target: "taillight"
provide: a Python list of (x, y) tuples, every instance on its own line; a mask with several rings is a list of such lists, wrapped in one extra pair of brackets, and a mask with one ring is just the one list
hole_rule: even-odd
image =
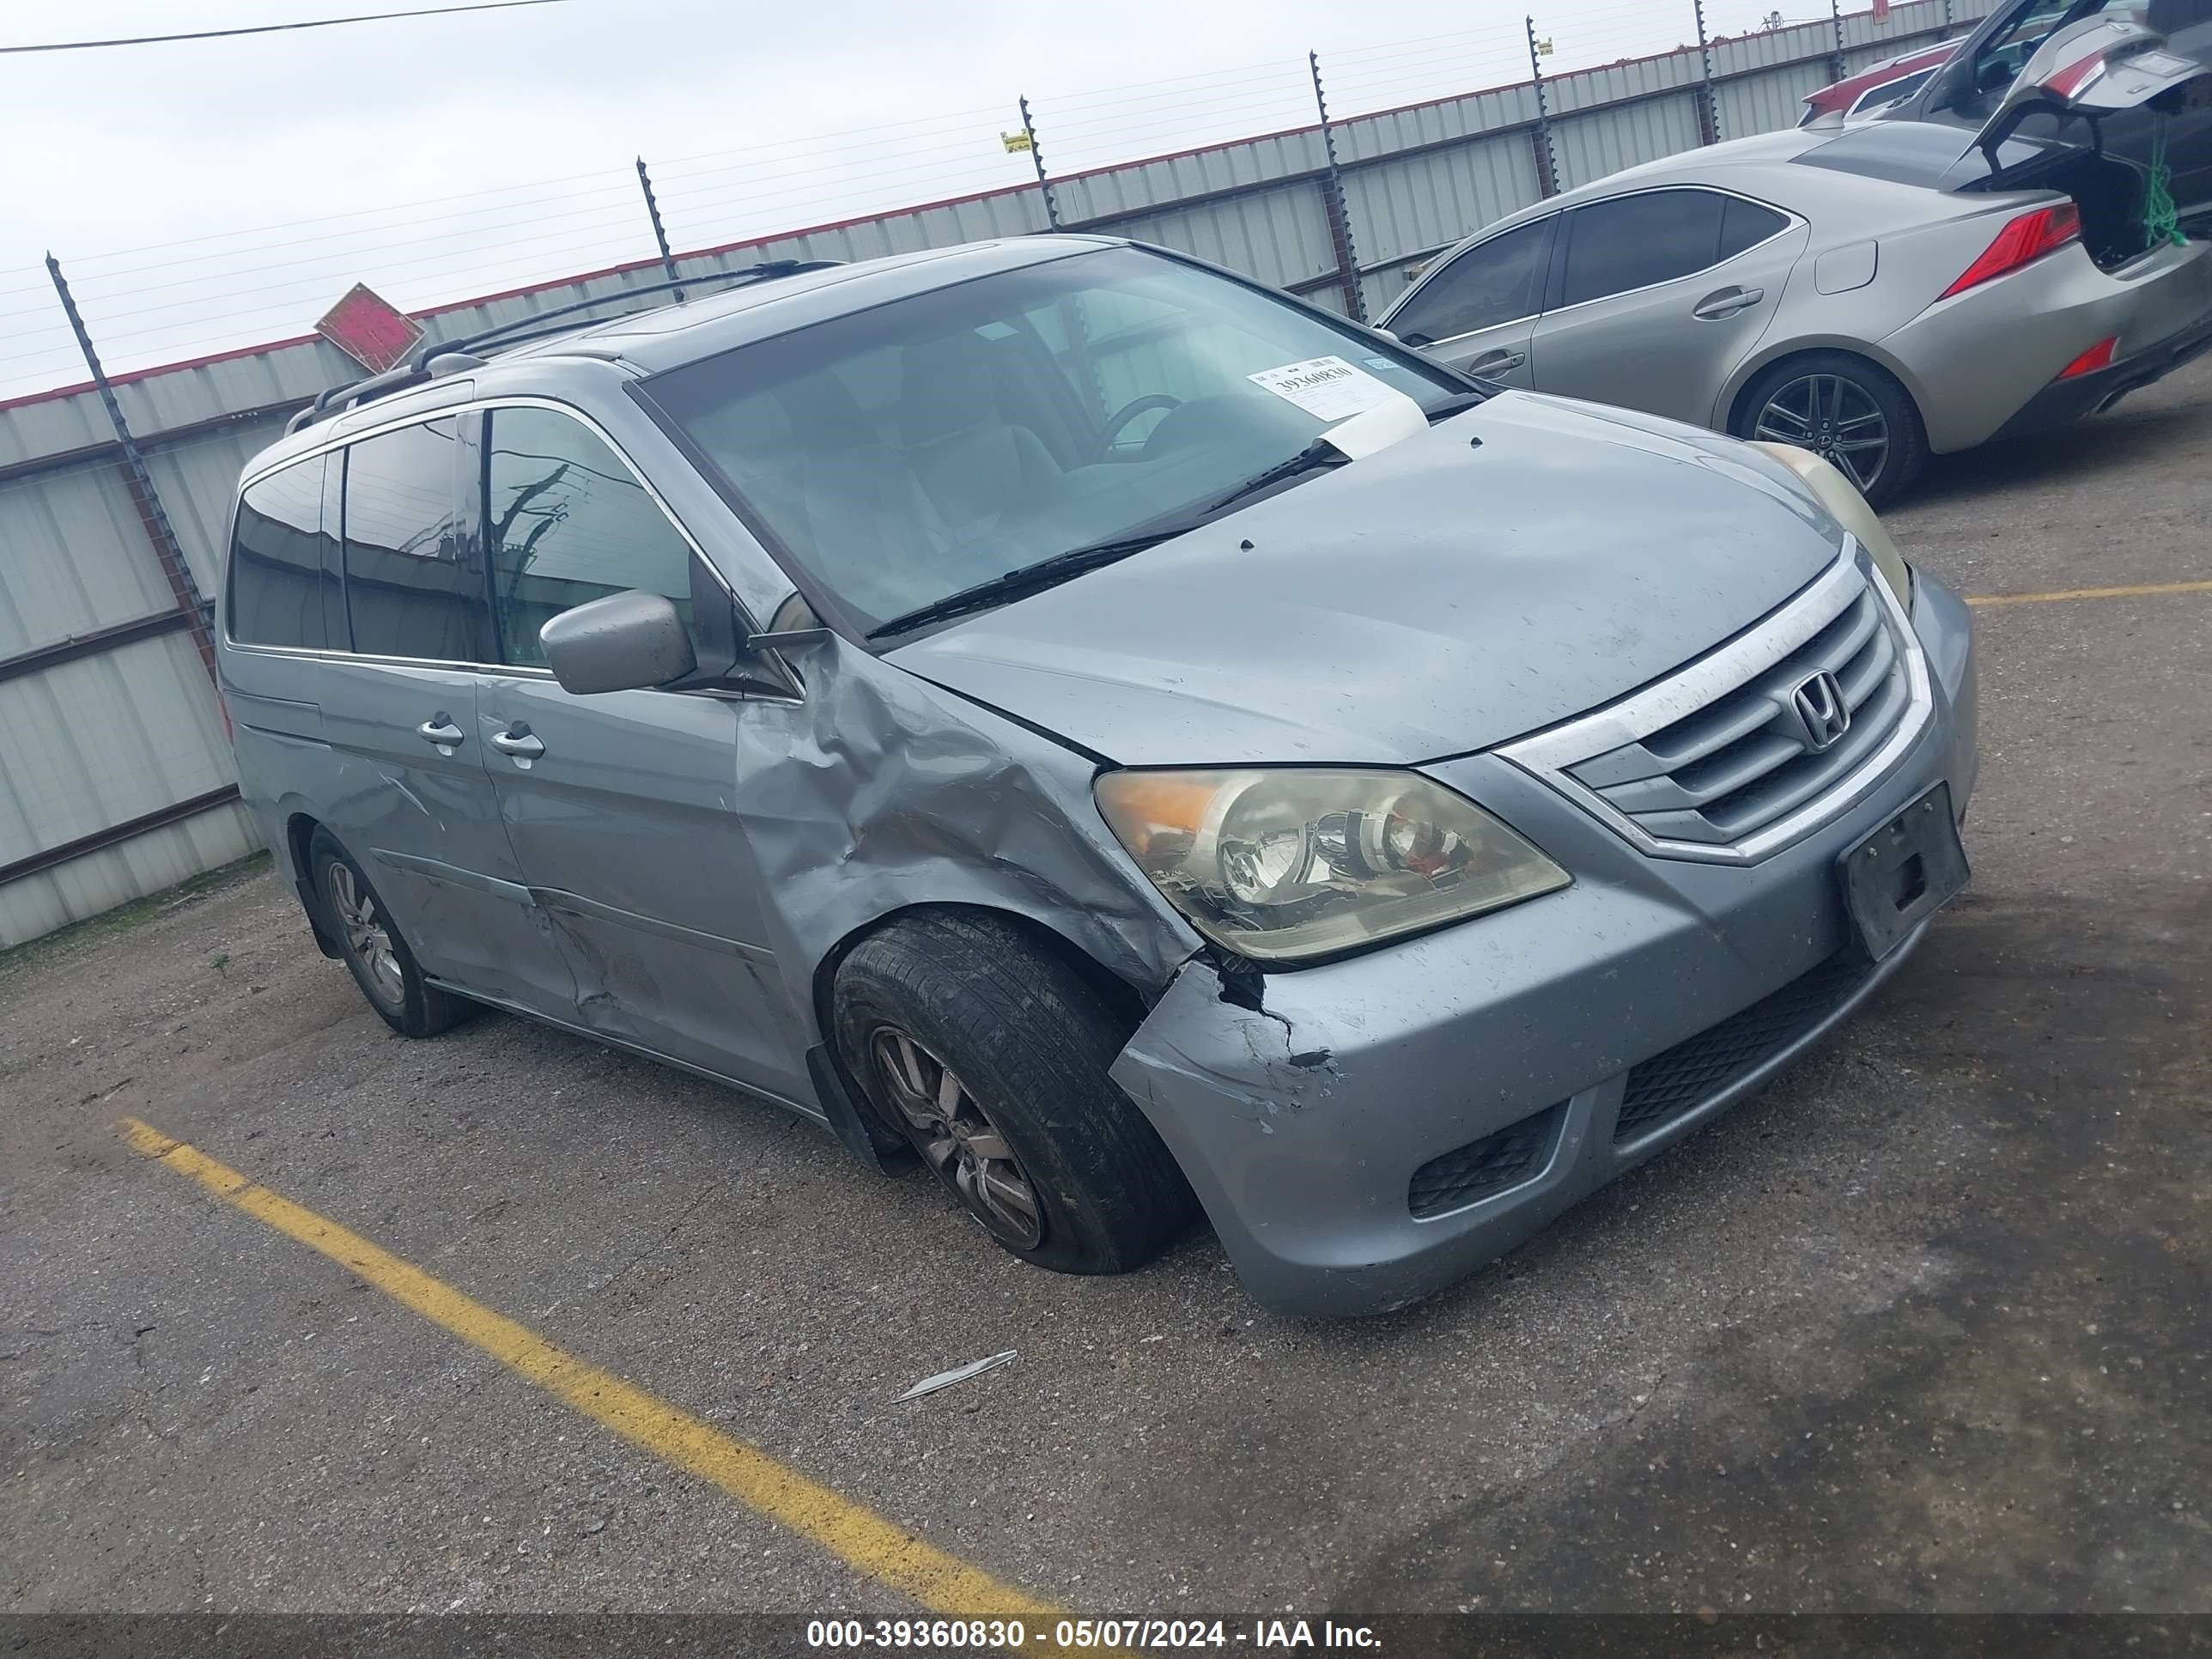
[(2108, 367), (2113, 359), (2118, 343), (2116, 336), (2100, 341), (2082, 353), (2055, 377), (2061, 381), (2098, 371)]
[(1947, 299), (2021, 267), (2076, 240), (2081, 233), (2079, 210), (2074, 203), (2069, 202), (2024, 213), (2008, 222), (1980, 257), (1939, 297)]
[(2078, 61), (2045, 80), (2043, 86), (2045, 90), (2062, 99), (2073, 100), (2085, 88), (2105, 72), (2108, 66), (2105, 54), (2100, 51)]

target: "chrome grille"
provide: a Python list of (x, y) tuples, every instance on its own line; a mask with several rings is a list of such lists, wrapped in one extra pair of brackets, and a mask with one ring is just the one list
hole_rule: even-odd
[[(1930, 705), (1926, 671), (1904, 613), (1851, 543), (1833, 567), (1765, 623), (1662, 683), (1610, 708), (1505, 748), (1504, 755), (1546, 777), (1650, 851), (1680, 857), (1742, 863), (1777, 850), (1854, 800), (1921, 727)], [(1845, 726), (1809, 720), (1796, 695), (1809, 685), (1810, 707), (1825, 714), (1827, 696), (1849, 713)]]

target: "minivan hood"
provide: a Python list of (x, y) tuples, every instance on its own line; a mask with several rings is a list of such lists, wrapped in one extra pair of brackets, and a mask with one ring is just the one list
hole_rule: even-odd
[(1842, 532), (1786, 471), (1741, 444), (1666, 420), (1566, 400), (1511, 392), (1364, 459), (1346, 464), (1160, 546), (895, 650), (890, 662), (1122, 764), (1413, 763), (1486, 748), (1626, 695), (1725, 641), (1791, 597), (1834, 557)]

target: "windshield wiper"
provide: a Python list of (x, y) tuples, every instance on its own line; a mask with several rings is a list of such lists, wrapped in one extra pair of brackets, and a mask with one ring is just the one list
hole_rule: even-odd
[[(1193, 530), (1256, 494), (1307, 472), (1342, 465), (1351, 458), (1322, 436), (1283, 462), (1268, 468), (1181, 521), (1164, 528), (1079, 547), (984, 580), (891, 618), (868, 630), (871, 641), (1004, 604), (1151, 548)], [(1471, 392), (1452, 398), (1428, 412), (1431, 423), (1486, 401), (1487, 393)]]
[(1492, 394), (1486, 392), (1469, 392), (1454, 396), (1427, 410), (1427, 417), (1431, 426), (1488, 401)]
[(908, 631), (927, 623), (984, 610), (1044, 589), (1089, 571), (1127, 557), (1185, 532), (1193, 526), (1183, 525), (1076, 548), (964, 588), (891, 618), (867, 631), (871, 640)]
[[(1209, 519), (1278, 483), (1313, 471), (1340, 465), (1352, 459), (1323, 435), (1289, 459), (1250, 478), (1205, 508), (1199, 517)], [(1425, 412), (1431, 424), (1486, 402), (1489, 394), (1478, 391), (1454, 396)]]
[(1200, 518), (1210, 518), (1275, 484), (1311, 471), (1345, 464), (1350, 458), (1324, 437), (1316, 439), (1292, 457), (1259, 473), (1202, 509)]

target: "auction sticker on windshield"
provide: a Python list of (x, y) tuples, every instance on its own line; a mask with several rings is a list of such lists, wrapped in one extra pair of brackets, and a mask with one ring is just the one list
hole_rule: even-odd
[(1329, 421), (1343, 419), (1402, 398), (1407, 395), (1339, 356), (1328, 356), (1261, 371), (1246, 377), (1255, 384), (1289, 401), (1318, 418)]

